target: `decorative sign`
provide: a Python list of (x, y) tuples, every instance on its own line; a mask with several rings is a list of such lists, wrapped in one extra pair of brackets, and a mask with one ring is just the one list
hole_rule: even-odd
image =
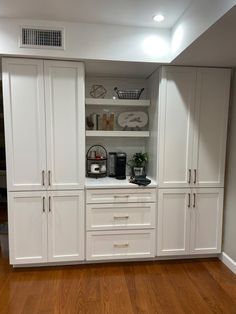
[(90, 90), (90, 95), (94, 98), (104, 98), (107, 92), (107, 91), (104, 87), (103, 85), (99, 85), (95, 84), (94, 86), (93, 84)]

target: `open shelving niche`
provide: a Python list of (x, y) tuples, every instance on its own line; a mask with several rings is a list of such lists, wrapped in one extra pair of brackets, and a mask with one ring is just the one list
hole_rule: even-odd
[[(149, 123), (142, 131), (122, 130), (122, 128), (117, 125), (117, 117), (119, 113), (129, 111), (145, 111), (150, 118), (149, 110), (151, 105), (148, 96), (148, 81), (144, 79), (116, 78), (104, 77), (98, 77), (95, 76), (86, 78), (86, 98), (85, 102), (86, 108), (86, 116), (95, 113), (101, 114), (104, 112), (111, 112), (115, 114), (115, 125), (114, 130), (110, 131), (104, 130), (90, 130), (86, 129), (86, 153), (90, 146), (97, 144), (104, 146), (108, 152), (125, 152), (127, 155), (127, 161), (129, 161), (132, 155), (137, 152), (149, 152), (149, 136), (150, 138)], [(133, 100), (113, 99), (113, 96), (117, 96), (113, 88), (117, 86), (120, 89), (126, 89), (145, 88), (139, 100)], [(99, 99), (91, 98), (89, 92), (93, 84), (99, 84), (104, 86), (107, 91), (105, 98)], [(127, 166), (126, 174), (129, 175), (130, 171), (129, 167)], [(152, 173), (148, 173), (149, 177), (153, 175)], [(151, 160), (153, 158), (149, 156)]]

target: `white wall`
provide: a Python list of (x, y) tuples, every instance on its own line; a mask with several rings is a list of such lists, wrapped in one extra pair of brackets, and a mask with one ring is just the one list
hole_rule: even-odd
[(236, 262), (236, 207), (236, 78), (234, 73), (234, 79), (232, 85), (232, 96), (231, 107), (229, 113), (229, 128), (228, 139), (226, 171), (225, 192), (224, 222), (223, 241), (223, 251), (229, 256)]
[(191, 5), (184, 13), (175, 25), (172, 30), (171, 47), (171, 57), (172, 61), (176, 57), (202, 34), (219, 19), (236, 4), (235, 0), (198, 0), (196, 1), (192, 1)]
[[(55, 58), (82, 59), (112, 60), (121, 61), (154, 62), (169, 62), (170, 58), (169, 54), (170, 30), (146, 28), (96, 24), (42, 21), (7, 19), (0, 19), (0, 54), (5, 55), (16, 55), (48, 58), (49, 57)], [(19, 47), (19, 42), (20, 26), (27, 26), (32, 25), (36, 26), (61, 27), (65, 27), (65, 50), (45, 49), (28, 49)]]

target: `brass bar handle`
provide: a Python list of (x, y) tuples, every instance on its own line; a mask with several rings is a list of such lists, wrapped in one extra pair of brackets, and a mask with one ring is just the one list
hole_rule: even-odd
[(189, 185), (191, 182), (191, 169), (188, 170), (189, 174), (188, 178), (189, 176), (188, 181)]
[(49, 169), (48, 174), (48, 185), (51, 186), (51, 171)]
[(43, 211), (45, 214), (45, 197), (43, 197)]
[(194, 199), (193, 204), (193, 208), (197, 207), (196, 206), (196, 193), (194, 193), (193, 196)]
[(194, 184), (196, 184), (197, 178), (197, 171), (198, 170), (194, 169)]
[(114, 243), (113, 246), (115, 248), (125, 248), (129, 247), (129, 243), (124, 243), (118, 244)]
[(128, 195), (114, 195), (115, 198), (128, 198), (130, 196)]
[(129, 219), (129, 215), (124, 215), (126, 216), (113, 216), (113, 219), (116, 220)]
[(51, 197), (49, 195), (49, 212), (51, 212)]
[(46, 171), (42, 170), (42, 186), (45, 186), (45, 172)]
[(188, 208), (192, 207), (191, 206), (191, 195), (192, 194), (188, 193)]

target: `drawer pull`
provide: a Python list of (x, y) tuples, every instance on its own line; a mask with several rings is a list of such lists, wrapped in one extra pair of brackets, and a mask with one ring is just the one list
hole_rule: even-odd
[(127, 215), (123, 216), (113, 216), (113, 219), (116, 220), (121, 220), (119, 219), (123, 220), (121, 219), (127, 219), (130, 217)]
[(114, 195), (115, 198), (128, 198), (130, 196), (128, 195)]
[(129, 247), (129, 243), (124, 243), (116, 244), (117, 243), (113, 244), (113, 247), (116, 248), (125, 248)]

